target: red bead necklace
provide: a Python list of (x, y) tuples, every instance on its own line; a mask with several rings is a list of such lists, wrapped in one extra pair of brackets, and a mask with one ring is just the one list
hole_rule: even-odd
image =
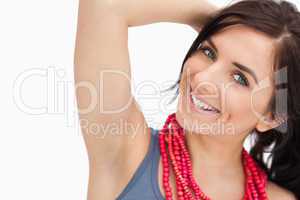
[[(177, 122), (175, 113), (169, 115), (162, 130), (159, 131), (159, 139), (163, 170), (163, 186), (165, 193), (165, 200), (172, 200), (172, 190), (169, 181), (170, 172), (169, 161), (170, 160), (176, 180), (177, 200), (211, 200), (201, 190), (192, 174), (192, 165), (189, 153), (186, 147), (183, 129)], [(267, 179), (265, 172), (260, 168), (248, 152), (243, 147), (242, 156), (243, 166), (246, 176), (244, 200), (268, 200), (265, 190)]]

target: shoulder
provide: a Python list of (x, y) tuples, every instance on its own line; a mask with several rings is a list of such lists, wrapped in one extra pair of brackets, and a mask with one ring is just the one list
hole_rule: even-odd
[(293, 193), (282, 187), (268, 180), (266, 190), (268, 197), (269, 200), (297, 200)]

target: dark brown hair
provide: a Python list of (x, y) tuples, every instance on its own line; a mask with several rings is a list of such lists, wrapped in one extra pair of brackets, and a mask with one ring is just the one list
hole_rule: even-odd
[[(294, 193), (296, 197), (300, 199), (300, 107), (300, 14), (295, 5), (286, 1), (264, 0), (242, 0), (223, 8), (209, 18), (194, 41), (183, 61), (179, 78), (175, 84), (167, 90), (177, 88), (175, 96), (171, 102), (179, 95), (179, 85), (184, 65), (186, 61), (197, 49), (202, 42), (219, 31), (227, 27), (240, 24), (254, 29), (263, 33), (277, 41), (275, 58), (274, 63), (274, 70), (277, 71), (284, 69), (286, 73), (280, 73), (276, 79), (281, 83), (276, 85), (273, 97), (270, 102), (270, 107), (274, 116), (284, 113), (287, 117), (286, 123), (279, 127), (269, 130), (262, 134), (256, 129), (250, 134), (255, 136), (254, 144), (251, 148), (250, 153), (257, 162), (268, 173), (268, 179)], [(286, 99), (286, 108), (280, 108), (280, 101), (284, 102)], [(267, 152), (271, 153), (266, 161), (263, 156)], [(281, 91), (285, 91), (282, 95)]]

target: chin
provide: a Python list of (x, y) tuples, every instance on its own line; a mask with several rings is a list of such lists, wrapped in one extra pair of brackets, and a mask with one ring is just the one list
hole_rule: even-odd
[(195, 117), (190, 113), (182, 112), (179, 110), (177, 110), (176, 113), (176, 119), (177, 121), (183, 129), (189, 131), (187, 132), (200, 133), (204, 133), (203, 127), (204, 123), (206, 127), (210, 127), (210, 123), (211, 125), (212, 121), (205, 121), (199, 118), (200, 117)]

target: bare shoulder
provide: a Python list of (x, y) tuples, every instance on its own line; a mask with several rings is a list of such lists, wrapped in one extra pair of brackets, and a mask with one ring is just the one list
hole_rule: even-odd
[(269, 200), (297, 200), (297, 199), (293, 193), (282, 187), (281, 187), (273, 182), (269, 181), (268, 181), (267, 185), (266, 190), (268, 197)]

